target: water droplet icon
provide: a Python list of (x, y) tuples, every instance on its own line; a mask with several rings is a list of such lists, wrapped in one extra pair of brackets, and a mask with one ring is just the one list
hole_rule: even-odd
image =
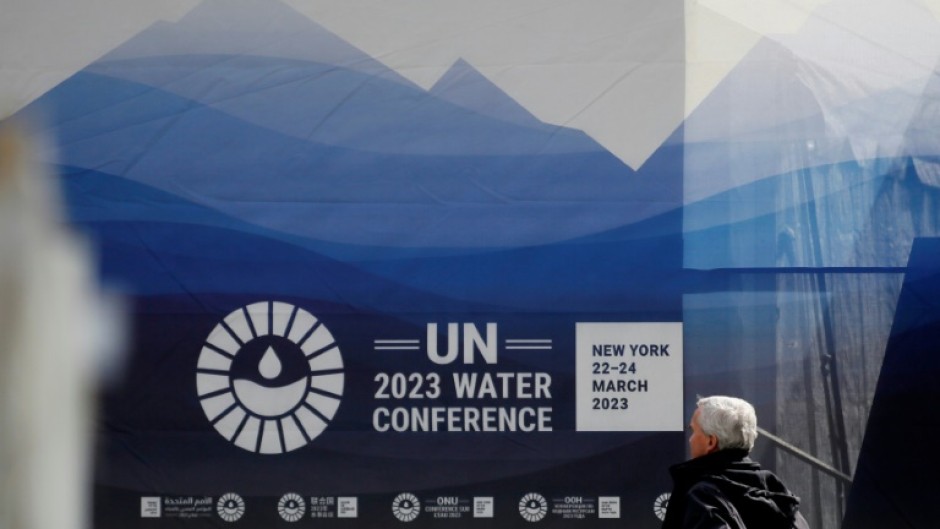
[(259, 371), (264, 378), (268, 379), (274, 379), (281, 373), (282, 365), (276, 353), (272, 347), (269, 347), (264, 353), (260, 362), (259, 363)]

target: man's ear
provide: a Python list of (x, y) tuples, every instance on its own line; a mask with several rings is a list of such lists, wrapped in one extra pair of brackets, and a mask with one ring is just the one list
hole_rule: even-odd
[(707, 440), (707, 445), (706, 454), (712, 453), (718, 451), (719, 447), (718, 438), (716, 435), (708, 435)]

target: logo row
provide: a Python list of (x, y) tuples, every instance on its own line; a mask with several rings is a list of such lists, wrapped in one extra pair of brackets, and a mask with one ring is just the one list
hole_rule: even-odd
[[(169, 497), (150, 496), (141, 498), (141, 518), (204, 518), (216, 516), (227, 522), (235, 522), (241, 519), (246, 511), (246, 501), (237, 493), (225, 493), (215, 502), (212, 497), (177, 496)], [(309, 512), (311, 518), (358, 518), (358, 497), (310, 497), (309, 501), (297, 493), (285, 493), (277, 502), (276, 509), (282, 519), (289, 522), (299, 521)]]
[[(225, 493), (216, 500), (211, 497), (181, 496), (149, 496), (141, 498), (141, 518), (204, 518), (217, 516), (227, 522), (235, 522), (241, 519), (246, 511), (246, 504), (243, 498), (235, 493)], [(528, 522), (539, 522), (550, 514), (567, 519), (620, 518), (620, 498), (616, 496), (601, 496), (596, 498), (577, 496), (554, 498), (551, 502), (538, 492), (528, 492), (518, 500), (518, 514)], [(403, 491), (391, 501), (391, 514), (401, 522), (410, 522), (422, 515), (443, 519), (456, 519), (464, 517), (494, 518), (494, 497), (463, 498), (454, 496), (441, 496), (425, 500), (423, 506), (417, 495)], [(307, 516), (314, 519), (335, 518), (359, 518), (358, 497), (305, 497), (292, 492), (279, 497), (276, 507), (279, 517), (288, 522), (296, 522)], [(670, 495), (666, 492), (655, 499), (653, 510), (657, 517), (663, 520)]]

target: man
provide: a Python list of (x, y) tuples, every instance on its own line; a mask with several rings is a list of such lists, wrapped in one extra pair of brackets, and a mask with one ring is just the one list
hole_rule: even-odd
[(662, 529), (808, 529), (808, 525), (798, 510), (799, 498), (791, 494), (776, 475), (761, 468), (748, 457), (758, 434), (755, 409), (746, 401), (734, 397), (714, 396), (699, 399), (690, 423), (691, 433), (689, 440), (691, 459), (669, 469), (675, 483)]

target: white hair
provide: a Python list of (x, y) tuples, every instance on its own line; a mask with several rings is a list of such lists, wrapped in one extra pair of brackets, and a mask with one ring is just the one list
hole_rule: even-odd
[(698, 421), (699, 426), (706, 435), (716, 435), (719, 449), (738, 448), (749, 451), (753, 448), (757, 435), (757, 424), (756, 413), (752, 405), (746, 401), (738, 398), (725, 396), (712, 396), (701, 398), (696, 402), (699, 410)]

